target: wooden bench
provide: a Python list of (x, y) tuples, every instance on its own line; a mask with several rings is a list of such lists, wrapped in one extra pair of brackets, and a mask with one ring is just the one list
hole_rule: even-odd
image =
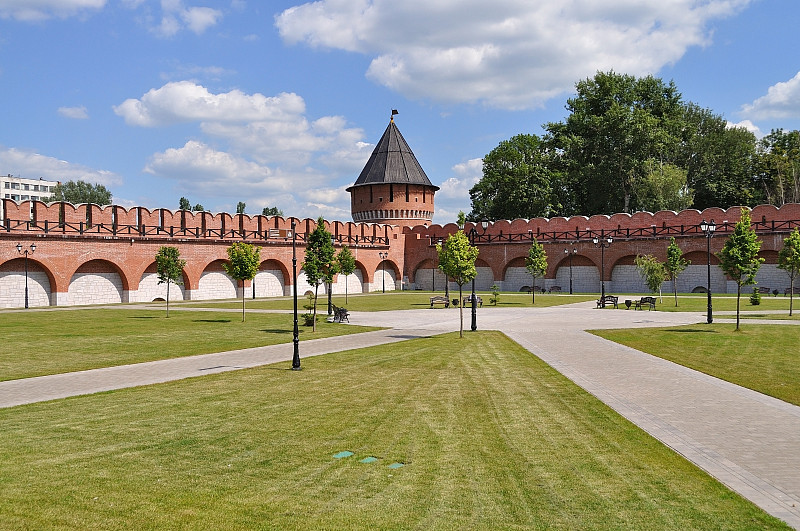
[(771, 291), (769, 287), (759, 287), (758, 290), (759, 294), (764, 294), (768, 295), (772, 292)]
[(435, 304), (443, 304), (445, 308), (449, 308), (450, 302), (448, 298), (444, 296), (435, 296), (430, 298), (430, 307), (433, 308)]
[[(800, 294), (800, 287), (794, 287), (793, 290), (793, 294)], [(791, 288), (785, 288), (784, 292), (784, 296), (788, 295), (790, 292), (791, 290), (792, 292)]]
[(342, 307), (337, 307), (336, 305), (332, 305), (333, 314), (334, 318), (334, 322), (338, 322), (341, 323), (347, 321), (349, 324), (349, 314), (348, 310)]
[(606, 305), (609, 304), (613, 305), (614, 308), (618, 308), (618, 296), (607, 295), (596, 301), (597, 308), (605, 308)]
[(561, 294), (562, 290), (561, 286), (553, 285), (555, 286), (550, 287), (548, 291), (551, 293), (557, 292)]
[[(472, 297), (471, 295), (469, 296), (463, 297), (462, 306), (465, 307), (469, 306), (471, 302)], [(476, 303), (477, 301), (479, 307), (482, 307), (482, 299), (481, 297), (476, 295)]]
[(652, 296), (646, 296), (642, 297), (638, 301), (634, 301), (634, 310), (638, 310), (642, 309), (646, 304), (649, 310), (655, 310), (656, 298)]

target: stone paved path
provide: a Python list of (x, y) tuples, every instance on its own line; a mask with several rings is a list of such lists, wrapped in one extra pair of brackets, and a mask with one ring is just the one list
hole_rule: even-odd
[[(591, 335), (585, 329), (660, 326), (698, 323), (706, 320), (703, 314), (594, 310), (589, 302), (552, 308), (479, 310), (479, 328), (500, 330), (593, 395), (737, 492), (800, 530), (800, 408)], [(153, 383), (290, 360), (293, 348), (289, 344), (6, 382), (0, 382), (0, 407)], [(301, 357), (389, 343), (458, 329), (458, 310), (439, 309), (351, 314), (352, 324), (392, 326), (390, 330), (301, 342)], [(469, 314), (465, 311), (465, 325), (469, 327)]]

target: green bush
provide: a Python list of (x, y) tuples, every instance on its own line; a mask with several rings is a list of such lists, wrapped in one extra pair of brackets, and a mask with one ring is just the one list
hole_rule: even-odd
[(760, 305), (761, 301), (761, 295), (758, 290), (757, 288), (753, 288), (753, 292), (749, 299), (752, 306)]
[(490, 289), (491, 289), (492, 297), (489, 301), (491, 304), (496, 306), (499, 301), (499, 296), (500, 292), (498, 286), (495, 284), (493, 284)]

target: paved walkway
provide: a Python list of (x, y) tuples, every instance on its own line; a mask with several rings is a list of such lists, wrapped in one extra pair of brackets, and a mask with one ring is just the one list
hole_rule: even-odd
[[(591, 335), (584, 329), (676, 325), (704, 322), (704, 314), (594, 310), (591, 302), (551, 308), (479, 311), (479, 328), (500, 330), (637, 425), (769, 513), (800, 529), (800, 408)], [(0, 407), (147, 384), (291, 360), (292, 345), (272, 346), (0, 383)], [(351, 323), (370, 325), (384, 324), (392, 329), (355, 335), (301, 342), (301, 358), (342, 350), (384, 344), (458, 330), (458, 311), (452, 309), (351, 314)], [(465, 326), (469, 326), (469, 314), (465, 310)]]

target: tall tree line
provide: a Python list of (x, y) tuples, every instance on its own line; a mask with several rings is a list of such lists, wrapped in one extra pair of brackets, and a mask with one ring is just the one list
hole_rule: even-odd
[(753, 133), (743, 128), (730, 126), (722, 116), (683, 99), (675, 84), (652, 76), (638, 77), (612, 72), (601, 72), (576, 84), (576, 95), (566, 101), (566, 120), (544, 124), (545, 135), (520, 134), (502, 142), (483, 158), (483, 178), (470, 191), (472, 207), (468, 220), (501, 219), (602, 214), (712, 207), (749, 206), (767, 202), (777, 205), (800, 201), (800, 132), (776, 130), (758, 141)]

